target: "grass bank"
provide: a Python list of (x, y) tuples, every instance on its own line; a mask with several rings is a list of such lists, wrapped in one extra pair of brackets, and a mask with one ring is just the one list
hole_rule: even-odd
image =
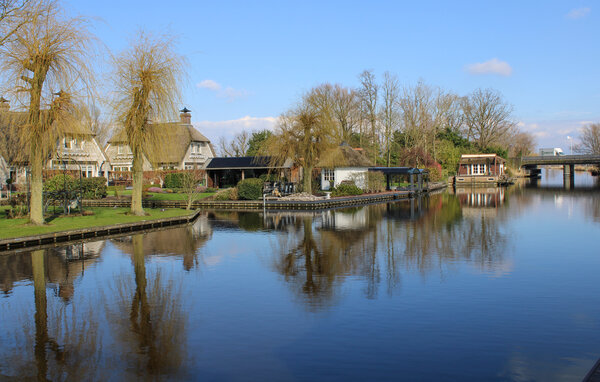
[(195, 212), (182, 209), (166, 209), (162, 211), (159, 209), (145, 209), (147, 216), (140, 216), (126, 215), (130, 208), (85, 208), (94, 211), (94, 215), (90, 216), (61, 216), (53, 219), (43, 226), (36, 226), (28, 224), (28, 218), (10, 219), (6, 219), (6, 211), (8, 207), (0, 207), (0, 239), (28, 236), (47, 233), (59, 232), (92, 227), (126, 223), (189, 215)]
[[(146, 200), (158, 201), (163, 200), (187, 200), (187, 194), (183, 193), (156, 193), (148, 192)], [(196, 196), (196, 200), (205, 198), (211, 196), (215, 194), (214, 192), (204, 192), (206, 193), (201, 193)], [(118, 190), (117, 193), (120, 196), (125, 196), (130, 197), (132, 193), (132, 190)], [(115, 195), (114, 190), (108, 190), (108, 196), (111, 197)]]

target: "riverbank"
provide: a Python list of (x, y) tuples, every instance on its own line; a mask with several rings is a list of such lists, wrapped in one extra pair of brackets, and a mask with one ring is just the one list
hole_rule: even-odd
[(135, 223), (171, 218), (176, 218), (193, 214), (193, 211), (178, 209), (146, 209), (147, 216), (140, 216), (128, 215), (129, 208), (90, 208), (94, 213), (94, 215), (88, 216), (61, 216), (54, 219), (49, 219), (46, 225), (38, 226), (27, 224), (28, 218), (6, 219), (7, 218), (0, 219), (0, 239), (19, 238), (30, 236), (85, 229)]

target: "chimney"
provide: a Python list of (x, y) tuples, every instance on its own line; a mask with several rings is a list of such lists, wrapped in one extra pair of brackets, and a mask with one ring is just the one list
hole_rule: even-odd
[(9, 101), (3, 97), (0, 97), (0, 111), (6, 111), (10, 109)]
[(187, 109), (187, 107), (185, 107), (181, 110), (180, 111), (180, 122), (183, 124), (191, 124), (191, 113), (190, 115), (191, 110)]

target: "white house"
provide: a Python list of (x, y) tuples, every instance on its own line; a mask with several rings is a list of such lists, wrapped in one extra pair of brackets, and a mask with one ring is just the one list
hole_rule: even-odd
[(368, 168), (373, 165), (368, 158), (362, 154), (362, 150), (353, 149), (346, 144), (343, 144), (325, 156), (316, 166), (321, 167), (321, 189), (325, 191), (337, 186), (345, 181), (352, 182), (360, 188), (367, 189), (367, 180)]

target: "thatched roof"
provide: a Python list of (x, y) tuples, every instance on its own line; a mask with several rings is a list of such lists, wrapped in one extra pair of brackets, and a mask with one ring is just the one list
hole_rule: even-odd
[(370, 167), (374, 165), (365, 155), (345, 144), (343, 144), (326, 153), (317, 164), (317, 167), (327, 168), (344, 167)]
[[(178, 163), (182, 161), (186, 153), (191, 142), (204, 142), (209, 144), (211, 150), (214, 155), (214, 149), (210, 143), (209, 139), (202, 134), (190, 124), (183, 124), (179, 122), (152, 124), (148, 126), (156, 140), (152, 147), (146, 150), (149, 161), (153, 163)], [(111, 144), (127, 144), (127, 137), (124, 129), (121, 129), (107, 142)]]

